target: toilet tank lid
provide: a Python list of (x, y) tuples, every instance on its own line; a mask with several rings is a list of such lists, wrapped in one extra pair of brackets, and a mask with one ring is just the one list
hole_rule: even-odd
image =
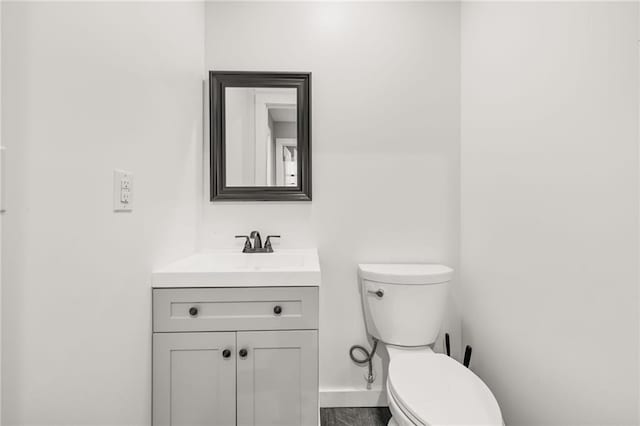
[(453, 275), (453, 270), (445, 265), (435, 264), (359, 264), (358, 267), (359, 276), (363, 279), (378, 282), (392, 284), (436, 284), (450, 281)]

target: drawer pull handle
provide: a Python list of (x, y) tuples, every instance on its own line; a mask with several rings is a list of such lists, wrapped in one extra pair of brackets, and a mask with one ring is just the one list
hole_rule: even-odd
[(230, 358), (231, 354), (231, 351), (228, 349), (224, 349), (222, 353), (223, 358), (227, 359)]
[(273, 308), (273, 311), (275, 315), (280, 315), (282, 312), (282, 307), (278, 305)]
[(248, 354), (248, 353), (247, 349), (241, 349), (239, 352), (239, 356), (242, 358), (246, 358)]
[(197, 316), (198, 314), (198, 309), (195, 307), (191, 307), (189, 310), (189, 315), (193, 317)]

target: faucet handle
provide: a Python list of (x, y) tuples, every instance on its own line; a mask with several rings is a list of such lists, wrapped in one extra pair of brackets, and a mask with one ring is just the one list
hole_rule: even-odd
[(264, 245), (264, 249), (268, 252), (273, 252), (272, 244), (271, 242), (271, 238), (281, 238), (280, 235), (270, 235), (268, 236), (267, 237)]
[(235, 238), (245, 238), (244, 248), (243, 249), (243, 253), (247, 252), (247, 251), (251, 250), (251, 244), (250, 237), (246, 235), (236, 235)]

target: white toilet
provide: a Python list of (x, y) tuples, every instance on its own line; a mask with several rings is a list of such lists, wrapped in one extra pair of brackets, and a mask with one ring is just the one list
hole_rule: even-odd
[(392, 416), (389, 426), (438, 425), (503, 425), (501, 411), (495, 398), (487, 386), (469, 369), (447, 355), (434, 353), (431, 347), (438, 336), (446, 304), (449, 284), (453, 273), (452, 269), (443, 265), (427, 264), (360, 264), (359, 269), (367, 332), (386, 345), (390, 359), (387, 383), (387, 397)]

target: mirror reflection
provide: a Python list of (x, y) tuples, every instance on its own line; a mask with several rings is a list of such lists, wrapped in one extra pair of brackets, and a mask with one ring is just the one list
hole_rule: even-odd
[(226, 185), (246, 187), (263, 186), (285, 187), (298, 185), (297, 97), (297, 90), (293, 88), (225, 87), (225, 171)]

